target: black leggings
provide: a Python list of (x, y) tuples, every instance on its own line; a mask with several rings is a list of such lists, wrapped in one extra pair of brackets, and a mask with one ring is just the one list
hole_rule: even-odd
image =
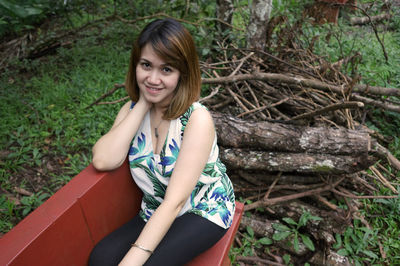
[[(175, 219), (167, 233), (144, 265), (153, 265), (157, 266), (161, 265), (165, 266), (169, 265), (174, 266), (183, 265), (195, 257), (211, 247), (223, 237), (227, 230), (204, 218), (198, 215), (190, 213), (187, 213)], [(129, 250), (138, 237), (145, 225), (143, 219), (137, 214), (134, 218), (101, 240), (95, 247), (90, 255), (89, 266), (113, 266), (118, 264)]]

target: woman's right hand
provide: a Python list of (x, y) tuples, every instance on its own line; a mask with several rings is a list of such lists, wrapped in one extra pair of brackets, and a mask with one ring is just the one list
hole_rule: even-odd
[(141, 90), (139, 90), (139, 99), (137, 103), (138, 104), (139, 104), (144, 107), (146, 111), (150, 110), (153, 105), (153, 103), (149, 102), (143, 94)]
[(125, 104), (120, 110), (110, 131), (103, 136), (97, 141), (92, 150), (93, 156), (93, 164), (95, 168), (102, 171), (115, 169), (121, 165), (125, 160), (132, 140), (140, 126), (146, 114), (150, 109), (153, 103), (148, 102), (144, 97), (140, 97), (138, 101), (132, 109), (130, 109), (132, 102), (130, 101)]

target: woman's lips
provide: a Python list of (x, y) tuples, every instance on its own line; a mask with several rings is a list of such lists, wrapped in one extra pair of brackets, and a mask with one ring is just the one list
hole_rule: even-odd
[(163, 88), (158, 88), (146, 86), (146, 89), (149, 93), (154, 94), (158, 94), (162, 89)]

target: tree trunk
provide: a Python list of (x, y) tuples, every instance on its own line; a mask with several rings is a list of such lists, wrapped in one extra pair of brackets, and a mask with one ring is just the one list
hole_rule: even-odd
[(247, 28), (248, 32), (247, 41), (247, 45), (249, 48), (253, 48), (257, 49), (264, 50), (266, 39), (267, 30), (268, 22), (272, 8), (272, 0), (253, 0), (250, 12), (250, 19), (249, 24)]
[(224, 147), (257, 149), (257, 150), (285, 152), (308, 153), (315, 153), (339, 155), (354, 155), (362, 154), (366, 155), (371, 150), (371, 138), (367, 132), (343, 129), (336, 129), (321, 127), (303, 127), (280, 123), (260, 122), (253, 122), (239, 119), (221, 113), (213, 112), (212, 115), (214, 119), (218, 137), (219, 144)]
[[(217, 6), (216, 10), (217, 16), (218, 19), (225, 22), (229, 24), (232, 24), (232, 18), (234, 9), (233, 2), (232, 0), (217, 0)], [(220, 28), (222, 32), (230, 28), (228, 26), (222, 23), (220, 23)]]
[(308, 127), (291, 125), (279, 123), (245, 121), (225, 114), (212, 112), (220, 146), (220, 152), (221, 160), (231, 169), (240, 169), (246, 171), (252, 171), (273, 172), (311, 174), (350, 174), (366, 169), (378, 160), (369, 154), (371, 149), (371, 138), (367, 132), (343, 129), (335, 129), (324, 127)]

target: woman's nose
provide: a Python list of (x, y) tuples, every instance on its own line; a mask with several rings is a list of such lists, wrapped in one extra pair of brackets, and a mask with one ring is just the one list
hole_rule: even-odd
[(161, 83), (161, 81), (158, 71), (154, 70), (150, 72), (148, 78), (148, 82), (154, 85), (157, 85)]

